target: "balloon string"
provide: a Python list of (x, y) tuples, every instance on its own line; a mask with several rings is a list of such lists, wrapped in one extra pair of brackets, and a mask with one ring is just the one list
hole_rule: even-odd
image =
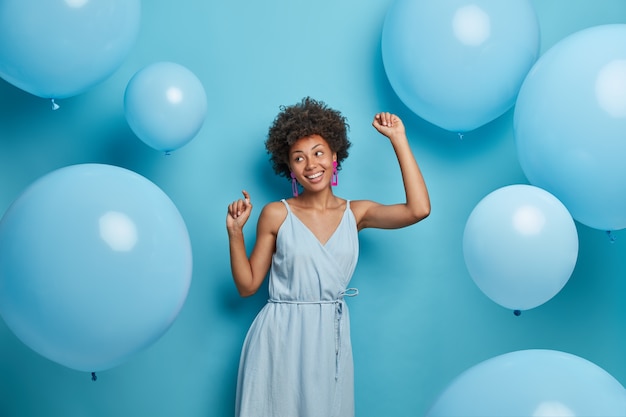
[(51, 99), (52, 107), (53, 110), (56, 110), (60, 108), (60, 107), (55, 101), (55, 99)]
[(92, 372), (91, 375), (92, 382), (93, 380), (94, 382), (97, 381), (97, 377), (95, 372)]
[(611, 230), (607, 230), (606, 233), (610, 241), (610, 243), (614, 243), (616, 239), (616, 237), (612, 232)]

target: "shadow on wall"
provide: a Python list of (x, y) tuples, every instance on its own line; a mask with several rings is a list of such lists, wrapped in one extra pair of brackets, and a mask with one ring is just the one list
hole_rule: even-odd
[[(52, 102), (30, 94), (16, 87), (0, 78), (0, 128), (3, 132), (7, 132), (10, 134), (4, 134), (0, 136), (0, 143), (5, 143), (15, 137), (20, 136), (20, 141), (23, 142), (24, 136), (20, 134), (12, 135), (11, 132), (22, 132), (21, 126), (32, 124), (33, 120), (37, 120), (39, 125), (44, 125), (55, 115), (52, 111)], [(31, 135), (30, 138), (34, 139)]]

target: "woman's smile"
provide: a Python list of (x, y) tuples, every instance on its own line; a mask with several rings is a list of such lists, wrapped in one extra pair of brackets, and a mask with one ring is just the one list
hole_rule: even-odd
[(321, 171), (311, 175), (307, 175), (306, 178), (307, 178), (312, 181), (313, 181), (321, 177), (324, 173), (325, 172)]

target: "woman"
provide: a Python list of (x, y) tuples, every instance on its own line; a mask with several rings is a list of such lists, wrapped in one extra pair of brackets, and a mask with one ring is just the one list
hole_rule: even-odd
[(266, 147), (276, 173), (291, 180), (293, 197), (268, 204), (262, 209), (257, 225), (256, 242), (248, 258), (244, 241), (243, 228), (253, 210), (249, 193), (243, 190), (243, 198), (229, 204), (226, 221), (230, 248), (231, 268), (235, 284), (241, 296), (250, 296), (258, 290), (269, 271), (269, 300), (251, 326), (243, 346), (238, 376), (236, 413), (237, 417), (309, 417), (354, 416), (353, 366), (348, 312), (344, 297), (357, 295), (357, 290), (347, 287), (358, 258), (358, 231), (367, 228), (395, 229), (412, 225), (427, 217), (430, 212), (429, 195), (422, 175), (410, 148), (402, 121), (395, 114), (377, 113), (372, 124), (380, 133), (388, 138), (396, 154), (402, 174), (406, 198), (403, 204), (385, 205), (369, 200), (348, 201), (333, 194), (342, 161), (348, 156), (347, 122), (343, 116), (323, 103), (307, 97), (298, 104), (282, 108), (269, 130)]

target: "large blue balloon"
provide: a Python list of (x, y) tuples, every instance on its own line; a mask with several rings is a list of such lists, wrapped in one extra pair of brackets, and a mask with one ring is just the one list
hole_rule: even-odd
[(530, 183), (545, 189), (561, 200), (576, 220), (592, 228), (609, 231), (626, 228), (626, 141), (624, 135), (626, 131), (626, 24), (615, 24), (592, 27), (573, 34), (557, 43), (540, 58), (524, 82), (518, 97), (514, 117), (514, 132), (520, 164)]
[(529, 185), (520, 184), (503, 187), (489, 194), (478, 203), (467, 220), (463, 238), (463, 249), (466, 266), (476, 285), (493, 301), (507, 308), (515, 310), (525, 310), (539, 306), (554, 297), (568, 281), (574, 269), (578, 255), (578, 238), (575, 224), (570, 214), (561, 202), (545, 190)]
[(610, 417), (624, 417), (626, 413), (626, 390), (613, 376), (590, 361), (568, 353), (551, 350), (533, 349), (512, 352), (489, 359), (467, 370), (454, 379), (436, 400), (425, 417), (465, 417), (469, 416), (492, 417), (517, 417), (521, 416), (550, 417), (558, 416), (577, 417), (599, 416)]
[(138, 34), (140, 19), (140, 0), (1, 0), (0, 5), (0, 77), (19, 88), (37, 96), (48, 98), (66, 98), (83, 92), (107, 78), (120, 66), (134, 44)]
[(173, 323), (185, 301), (191, 281), (192, 261), (190, 240), (184, 221), (174, 204), (162, 190), (144, 177), (123, 168), (98, 164), (84, 164), (61, 168), (42, 177), (26, 189), (9, 208), (0, 221), (0, 314), (10, 329), (28, 346), (45, 357), (73, 369), (93, 372), (114, 367), (157, 340)]
[(395, 0), (389, 8), (384, 24), (382, 35), (382, 55), (386, 74), (396, 94), (414, 113), (435, 125), (454, 132), (470, 131), (495, 119), (513, 106), (522, 82), (539, 55), (539, 25), (530, 0), (477, 0), (469, 2), (462, 0)]
[(204, 88), (200, 80), (187, 68), (179, 64), (171, 62), (158, 62), (149, 65), (140, 70), (132, 77), (127, 86), (124, 99), (126, 119), (133, 132), (145, 143), (155, 149), (167, 152), (180, 148), (190, 141), (197, 135), (205, 120), (207, 109), (207, 100)]

